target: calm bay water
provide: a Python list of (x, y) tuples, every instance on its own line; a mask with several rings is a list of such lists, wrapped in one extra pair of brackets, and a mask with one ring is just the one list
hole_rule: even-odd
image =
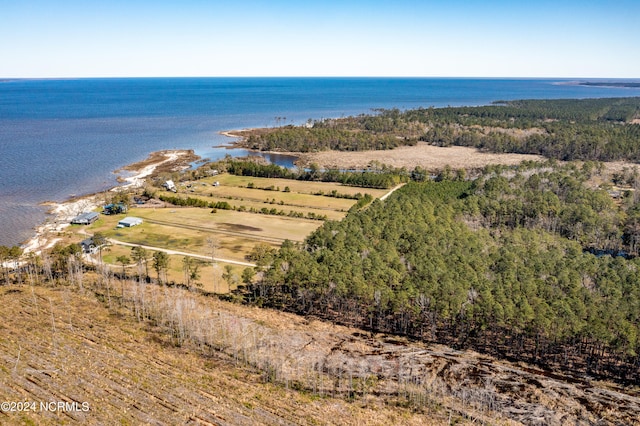
[(14, 80), (0, 80), (0, 245), (16, 245), (31, 237), (35, 226), (46, 220), (46, 209), (38, 204), (44, 201), (63, 201), (69, 197), (101, 191), (116, 185), (114, 170), (127, 164), (144, 159), (150, 152), (165, 149), (194, 149), (198, 155), (211, 159), (222, 158), (225, 154), (242, 155), (247, 151), (212, 148), (232, 141), (218, 133), (224, 130), (303, 123), (308, 120), (368, 113), (375, 108), (396, 108), (403, 109), (434, 106), (484, 105), (497, 100), (640, 96), (639, 89), (596, 87), (558, 84), (559, 80), (348, 78), (150, 78), (144, 79)]

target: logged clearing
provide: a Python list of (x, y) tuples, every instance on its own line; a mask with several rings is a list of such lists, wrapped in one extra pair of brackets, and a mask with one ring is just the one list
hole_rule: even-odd
[[(395, 409), (376, 404), (369, 407), (328, 396), (320, 398), (265, 382), (259, 370), (234, 364), (233, 359), (221, 352), (201, 353), (188, 344), (176, 346), (162, 328), (151, 322), (136, 322), (130, 315), (112, 313), (90, 293), (80, 294), (68, 287), (52, 288), (14, 286), (0, 288), (0, 315), (12, 321), (0, 323), (0, 401), (35, 403), (35, 409), (21, 412), (0, 411), (0, 425), (116, 425), (185, 425), (226, 425), (419, 424), (426, 418), (403, 409)], [(78, 410), (56, 409), (49, 411), (41, 409), (40, 402), (54, 408), (58, 402), (71, 404), (76, 401)], [(444, 412), (439, 419), (433, 418), (436, 424), (444, 424)]]
[(372, 336), (361, 331), (285, 313), (236, 305), (180, 289), (113, 280), (112, 284), (50, 287), (12, 286), (0, 288), (0, 315), (11, 320), (0, 324), (0, 401), (84, 402), (89, 410), (45, 412), (0, 412), (1, 424), (212, 424), (219, 425), (288, 424), (393, 425), (430, 424), (556, 425), (575, 424), (639, 424), (640, 400), (633, 392), (605, 384), (548, 373), (523, 365), (501, 361), (469, 351), (458, 351), (439, 345), (424, 345), (385, 335)]

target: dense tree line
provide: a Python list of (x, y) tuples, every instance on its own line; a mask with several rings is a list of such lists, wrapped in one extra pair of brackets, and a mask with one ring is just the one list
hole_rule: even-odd
[(391, 149), (398, 146), (409, 144), (415, 144), (417, 140), (401, 140), (388, 133), (377, 133), (370, 131), (359, 132), (333, 127), (325, 127), (320, 125), (312, 127), (301, 127), (287, 126), (274, 131), (267, 132), (257, 135), (250, 135), (247, 139), (246, 143), (249, 148), (269, 151), (276, 151), (281, 150), (301, 152), (310, 152), (324, 150), (355, 151), (362, 150), (376, 150)]
[(636, 120), (640, 118), (640, 98), (611, 98), (607, 99), (561, 100), (530, 100), (498, 102), (493, 105), (472, 107), (422, 108), (402, 112), (396, 109), (378, 110), (377, 114), (315, 121), (312, 126), (297, 127), (291, 126), (262, 130), (251, 135), (245, 140), (245, 145), (254, 149), (305, 152), (331, 149), (349, 151), (358, 150), (389, 149), (402, 145), (412, 145), (420, 141), (442, 146), (458, 145), (475, 147), (493, 152), (508, 152), (538, 154), (562, 160), (598, 160), (602, 161), (623, 160), (640, 161), (640, 153), (637, 148), (640, 141), (640, 125)]
[(618, 206), (607, 191), (590, 189), (584, 184), (596, 170), (588, 162), (579, 168), (572, 164), (560, 167), (551, 162), (544, 164), (532, 163), (524, 164), (516, 168), (488, 167), (480, 178), (473, 181), (468, 195), (462, 208), (469, 222), (477, 221), (485, 228), (512, 228), (523, 227), (556, 233), (565, 238), (579, 242), (585, 248), (619, 251), (626, 249), (632, 250), (630, 246), (625, 246), (623, 236), (630, 232), (624, 228), (627, 219), (626, 210), (633, 211), (637, 205), (630, 197), (622, 205)]
[(384, 202), (375, 201), (366, 209), (354, 210), (341, 222), (328, 221), (298, 246), (288, 243), (262, 263), (268, 265), (261, 280), (249, 287), (251, 298), (261, 304), (325, 318), (375, 331), (398, 333), (463, 348), (469, 347), (503, 356), (640, 383), (640, 257), (597, 256), (585, 250), (586, 246), (621, 244), (627, 210), (635, 211), (639, 208), (632, 203), (617, 209), (601, 191), (590, 191), (582, 183), (590, 171), (572, 166), (560, 167), (549, 164), (529, 164), (516, 169), (489, 167), (477, 181), (447, 180), (409, 183)]
[(184, 198), (179, 196), (165, 195), (159, 195), (158, 198), (160, 200), (178, 206), (209, 208), (225, 210), (231, 210), (234, 208), (228, 202), (224, 201), (208, 201), (204, 199), (189, 197)]

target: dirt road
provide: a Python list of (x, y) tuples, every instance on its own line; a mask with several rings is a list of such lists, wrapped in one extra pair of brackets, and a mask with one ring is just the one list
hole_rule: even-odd
[[(139, 246), (147, 250), (160, 251), (173, 255), (178, 255), (191, 257), (209, 261), (211, 261), (212, 257), (203, 255), (168, 249), (137, 244), (125, 242), (113, 239), (107, 239), (108, 242), (115, 245), (120, 245), (124, 246), (133, 247)], [(249, 267), (254, 267), (257, 265), (251, 263), (228, 259), (214, 257), (213, 260), (219, 262)]]

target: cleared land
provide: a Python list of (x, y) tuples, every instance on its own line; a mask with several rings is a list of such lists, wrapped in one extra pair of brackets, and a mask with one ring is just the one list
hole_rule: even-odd
[[(133, 208), (126, 214), (143, 218), (143, 224), (130, 228), (115, 228), (122, 215), (103, 216), (95, 223), (88, 227), (72, 226), (70, 230), (91, 234), (101, 231), (106, 237), (128, 243), (186, 252), (210, 258), (214, 252), (216, 258), (228, 259), (246, 263), (246, 256), (258, 243), (265, 243), (276, 248), (286, 239), (299, 241), (323, 223), (320, 221), (220, 210), (213, 214), (207, 208), (168, 207), (159, 209)], [(214, 267), (210, 261), (198, 260), (200, 278), (195, 281), (201, 283), (205, 291), (225, 293), (234, 288), (221, 278), (226, 264), (218, 261)], [(114, 265), (114, 271), (119, 272), (123, 270), (117, 260), (118, 256), (131, 256), (131, 247), (111, 244), (103, 254), (103, 262)], [(167, 279), (181, 283), (185, 281), (182, 265), (184, 256), (171, 254)], [(238, 281), (244, 267), (231, 264), (232, 270)], [(125, 268), (125, 273), (132, 275), (139, 272), (132, 265)], [(156, 276), (150, 258), (149, 263), (149, 272), (152, 277)], [(212, 251), (212, 243), (216, 248)]]
[[(279, 210), (300, 212), (304, 214), (311, 212), (318, 215), (326, 215), (329, 219), (336, 220), (342, 219), (347, 211), (354, 203), (354, 199), (325, 196), (334, 192), (341, 195), (352, 196), (368, 193), (375, 198), (383, 196), (387, 191), (383, 189), (365, 188), (341, 185), (337, 183), (300, 181), (288, 179), (247, 177), (225, 174), (214, 177), (203, 179), (193, 182), (186, 182), (178, 185), (181, 195), (195, 197), (208, 201), (225, 201), (236, 207), (245, 206), (248, 210), (252, 207), (258, 209), (265, 207), (270, 209), (275, 207)], [(218, 182), (220, 186), (213, 186), (213, 182)]]
[[(219, 351), (204, 351), (187, 342), (180, 346), (176, 345), (164, 328), (151, 321), (137, 322), (129, 313), (115, 314), (89, 292), (78, 295), (78, 289), (66, 287), (53, 288), (14, 286), (0, 289), (0, 315), (13, 321), (0, 323), (0, 401), (33, 402), (35, 409), (21, 412), (0, 411), (0, 425), (105, 425), (109, 424), (134, 425), (146, 424), (167, 425), (238, 425), (399, 424), (421, 424), (425, 417), (397, 407), (386, 407), (383, 403), (363, 404), (329, 396), (319, 397), (266, 382), (264, 373), (253, 368), (237, 364), (231, 356)], [(51, 402), (75, 403), (88, 410), (40, 409), (40, 402), (47, 404)], [(431, 417), (437, 424), (445, 424), (446, 412)], [(241, 321), (238, 316), (227, 316), (231, 320)]]
[(217, 257), (244, 260), (243, 248), (262, 242), (279, 245), (286, 239), (300, 241), (309, 233), (321, 225), (321, 221), (258, 214), (218, 209), (216, 213), (211, 213), (211, 209), (191, 207), (169, 207), (161, 209), (131, 209), (128, 214), (144, 219), (143, 224), (129, 228), (115, 228), (120, 217), (106, 217), (87, 228), (88, 233), (101, 232), (108, 237), (127, 242), (209, 255), (210, 251), (207, 242), (208, 237), (217, 240), (219, 247)]
[(514, 165), (526, 160), (542, 161), (543, 157), (535, 155), (515, 154), (499, 154), (484, 152), (474, 148), (456, 146), (446, 147), (438, 147), (422, 142), (412, 146), (403, 146), (391, 150), (361, 151), (346, 152), (342, 151), (324, 151), (313, 153), (299, 153), (301, 166), (316, 163), (322, 167), (349, 169), (364, 169), (371, 161), (375, 161), (398, 168), (405, 167), (409, 169), (419, 166), (429, 170), (441, 170), (447, 165), (455, 169), (461, 168), (468, 169), (482, 168), (487, 165), (498, 164)]

